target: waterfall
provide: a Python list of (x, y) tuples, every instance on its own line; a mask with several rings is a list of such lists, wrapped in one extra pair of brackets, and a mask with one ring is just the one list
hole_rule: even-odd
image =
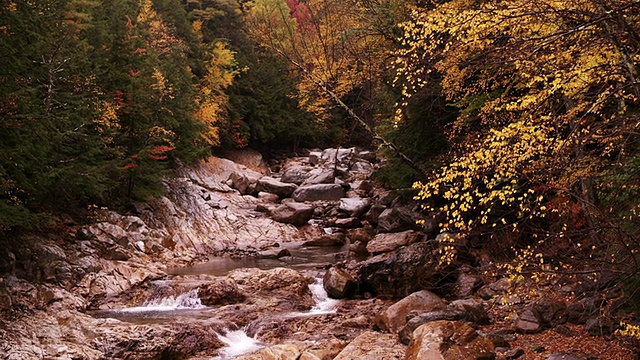
[(200, 297), (199, 299), (197, 289), (191, 289), (193, 290), (175, 296), (171, 296), (163, 298), (148, 300), (141, 306), (137, 307), (121, 309), (122, 312), (137, 312), (160, 311), (168, 311), (184, 309), (202, 309), (207, 308), (201, 302)]
[(220, 355), (211, 359), (212, 360), (225, 360), (232, 359), (235, 357), (256, 351), (264, 347), (256, 338), (249, 337), (244, 330), (237, 330), (233, 331), (227, 331), (225, 335), (217, 334), (218, 338), (228, 346), (221, 349)]
[(335, 307), (340, 301), (335, 299), (330, 298), (324, 288), (322, 278), (316, 278), (316, 281), (308, 286), (312, 294), (314, 301), (317, 304), (313, 306), (309, 312), (310, 315), (316, 315), (332, 313), (336, 311)]

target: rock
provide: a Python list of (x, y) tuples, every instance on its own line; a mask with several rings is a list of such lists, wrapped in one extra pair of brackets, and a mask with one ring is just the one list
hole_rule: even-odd
[(584, 326), (585, 330), (591, 335), (596, 336), (608, 336), (612, 334), (614, 330), (614, 326), (613, 322), (609, 319), (600, 315), (599, 317), (591, 318), (587, 320)]
[(356, 338), (350, 343), (336, 356), (334, 360), (382, 360), (398, 360), (405, 359), (405, 350), (403, 345), (399, 344), (395, 336), (391, 334), (382, 334), (370, 331), (366, 331)]
[(279, 199), (278, 195), (265, 192), (259, 192), (257, 195), (259, 199), (260, 199), (265, 203), (277, 203)]
[(300, 358), (302, 351), (298, 345), (294, 344), (278, 344), (257, 351), (247, 355), (240, 356), (235, 358), (237, 360), (297, 360)]
[(231, 183), (231, 187), (239, 191), (243, 195), (251, 194), (255, 191), (256, 185), (258, 181), (262, 176), (261, 174), (257, 173), (238, 172), (234, 171), (230, 175), (229, 179)]
[(134, 247), (139, 251), (144, 253), (146, 250), (145, 243), (142, 241), (137, 241), (134, 243)]
[(255, 190), (259, 192), (262, 191), (278, 195), (282, 199), (290, 197), (297, 188), (296, 184), (282, 182), (272, 177), (266, 176), (259, 179), (256, 185), (256, 189)]
[(295, 226), (301, 226), (306, 224), (310, 220), (313, 215), (314, 209), (312, 206), (306, 204), (293, 202), (287, 202), (270, 211), (270, 215), (273, 220), (283, 223), (291, 224)]
[(6, 248), (3, 248), (0, 252), (0, 274), (11, 274), (14, 272), (16, 265), (16, 257), (14, 253), (10, 251)]
[(540, 320), (544, 326), (549, 326), (553, 327), (566, 321), (565, 312), (567, 308), (565, 302), (556, 299), (546, 298), (542, 298), (533, 304), (533, 308), (537, 315)]
[(517, 349), (511, 349), (505, 352), (505, 355), (504, 355), (506, 359), (516, 359), (524, 355), (525, 353), (525, 351), (524, 350), (520, 348), (515, 348)]
[(557, 325), (553, 330), (557, 333), (567, 337), (574, 337), (580, 335), (575, 331), (564, 325)]
[(330, 297), (337, 299), (352, 297), (357, 289), (357, 282), (349, 273), (342, 269), (331, 267), (325, 274), (323, 278), (323, 286)]
[(415, 292), (404, 298), (392, 305), (378, 317), (377, 322), (378, 326), (382, 329), (392, 333), (396, 333), (400, 332), (407, 322), (407, 316), (411, 311), (430, 312), (438, 310), (444, 310), (446, 307), (446, 302), (436, 295), (424, 289), (423, 291)]
[(418, 234), (411, 230), (398, 233), (381, 233), (376, 235), (366, 246), (368, 252), (375, 255), (386, 252), (389, 252), (395, 250), (400, 247), (418, 241)]
[(295, 200), (300, 202), (309, 201), (315, 201), (324, 200), (328, 201), (341, 199), (344, 195), (345, 191), (341, 185), (337, 184), (316, 184), (314, 185), (308, 185), (297, 187), (291, 196)]
[(105, 251), (102, 255), (103, 258), (109, 260), (126, 261), (131, 258), (131, 254), (121, 246), (117, 244), (113, 246), (105, 250)]
[(314, 239), (304, 242), (303, 246), (332, 247), (333, 246), (343, 246), (345, 243), (345, 235), (340, 233), (335, 234), (326, 234)]
[(405, 359), (408, 360), (440, 359), (445, 360), (487, 360), (495, 358), (494, 347), (490, 340), (480, 335), (470, 326), (461, 322), (454, 322), (443, 320), (423, 324), (414, 331), (412, 339), (407, 349)]
[(365, 213), (368, 209), (370, 205), (370, 200), (365, 198), (341, 198), (338, 206), (338, 210), (343, 212), (353, 217), (358, 217)]
[(564, 352), (560, 353), (554, 353), (549, 355), (546, 359), (547, 360), (583, 360), (585, 359), (575, 354)]
[(309, 176), (311, 171), (313, 168), (308, 166), (298, 165), (294, 165), (284, 170), (281, 177), (281, 181), (285, 183), (293, 183), (299, 185), (303, 183)]
[(476, 275), (465, 273), (460, 273), (455, 285), (455, 293), (456, 297), (460, 298), (464, 298), (470, 296), (481, 286), (483, 281), (481, 277)]
[(364, 161), (356, 161), (350, 168), (351, 171), (355, 173), (362, 173), (368, 175), (369, 175), (374, 172), (374, 168), (372, 164), (368, 162)]
[(414, 331), (420, 326), (426, 323), (434, 321), (443, 320), (454, 321), (463, 319), (464, 313), (457, 311), (453, 311), (449, 310), (442, 310), (423, 313), (411, 317), (412, 313), (407, 316), (408, 320), (404, 327), (398, 332), (400, 342), (406, 345), (410, 343)]
[(536, 314), (533, 309), (525, 309), (518, 317), (515, 323), (515, 327), (516, 331), (523, 333), (536, 333), (542, 331), (542, 325), (540, 320)]
[(285, 248), (275, 247), (270, 247), (260, 251), (257, 256), (260, 258), (265, 259), (277, 259), (288, 256), (292, 256), (289, 250)]
[(474, 299), (470, 298), (471, 299), (460, 299), (452, 301), (448, 306), (447, 310), (457, 313), (461, 313), (463, 314), (461, 319), (467, 322), (478, 325), (487, 325), (491, 324), (491, 320), (484, 307), (482, 302), (478, 301)]
[(394, 252), (385, 253), (375, 256), (360, 263), (357, 272), (361, 290), (383, 296), (389, 296), (400, 298), (420, 290), (433, 288), (438, 281), (437, 260), (434, 255), (432, 244), (424, 243), (415, 243), (400, 248)]
[(511, 283), (509, 279), (506, 278), (502, 278), (489, 285), (489, 288), (494, 291), (498, 293), (503, 293), (510, 289), (511, 285)]
[(496, 295), (495, 291), (491, 289), (489, 285), (483, 285), (477, 292), (477, 296), (478, 296), (484, 300), (488, 300), (492, 298), (492, 297)]
[(346, 218), (336, 219), (332, 226), (334, 226), (338, 228), (344, 228), (342, 229), (360, 227), (361, 223), (359, 219), (352, 217), (348, 217), (350, 218)]
[(606, 300), (595, 297), (587, 297), (577, 301), (573, 301), (568, 305), (564, 316), (566, 316), (568, 322), (575, 324), (585, 324), (587, 320), (599, 314), (601, 308), (604, 304)]
[(386, 209), (380, 214), (377, 220), (378, 231), (383, 232), (398, 232), (415, 229), (419, 231), (420, 227), (417, 223), (418, 220), (423, 219), (420, 215), (416, 213), (409, 207), (395, 207)]
[(334, 169), (321, 168), (317, 168), (310, 171), (307, 179), (300, 185), (307, 186), (305, 185), (322, 184), (329, 184), (334, 183), (336, 178)]
[(308, 161), (311, 166), (313, 166), (318, 165), (322, 156), (322, 152), (320, 151), (311, 151), (309, 154)]
[(345, 164), (350, 162), (353, 157), (357, 152), (355, 148), (348, 148), (344, 149), (340, 148), (340, 149), (329, 148), (324, 150), (321, 155), (321, 160), (325, 162), (332, 163)]
[(364, 216), (364, 219), (373, 225), (378, 225), (378, 221), (380, 216), (387, 208), (384, 206), (380, 204), (373, 204), (368, 211)]

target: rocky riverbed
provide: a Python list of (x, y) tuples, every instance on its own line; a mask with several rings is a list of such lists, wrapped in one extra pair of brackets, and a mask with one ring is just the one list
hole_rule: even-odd
[[(178, 169), (175, 177), (166, 180), (167, 195), (149, 203), (137, 204), (132, 212), (124, 215), (96, 208), (96, 223), (85, 226), (70, 223), (60, 227), (60, 233), (48, 238), (34, 238), (30, 246), (15, 246), (0, 250), (0, 358), (13, 359), (466, 359), (518, 358), (541, 359), (631, 358), (632, 352), (610, 337), (616, 325), (601, 313), (608, 300), (597, 297), (598, 284), (572, 280), (543, 286), (563, 288), (567, 298), (538, 296), (534, 302), (517, 297), (509, 280), (489, 277), (482, 270), (484, 256), (457, 236), (451, 244), (470, 261), (438, 267), (437, 217), (427, 217), (417, 210), (410, 191), (386, 191), (368, 180), (380, 161), (370, 152), (353, 148), (319, 150), (267, 166), (258, 154), (248, 151), (231, 153), (228, 159), (213, 157), (195, 167)], [(531, 336), (552, 333), (564, 337), (552, 344)], [(568, 296), (579, 291), (586, 296)]]

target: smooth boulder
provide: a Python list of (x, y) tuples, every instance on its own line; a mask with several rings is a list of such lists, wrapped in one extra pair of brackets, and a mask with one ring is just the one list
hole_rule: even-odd
[(451, 321), (441, 320), (423, 324), (414, 331), (412, 338), (406, 352), (405, 360), (490, 360), (495, 359), (494, 345), (490, 340), (480, 335), (470, 326), (464, 323), (456, 321)]
[(331, 298), (339, 299), (346, 298), (353, 296), (357, 289), (357, 282), (349, 273), (342, 269), (331, 267), (325, 274), (323, 278), (323, 286), (325, 290)]

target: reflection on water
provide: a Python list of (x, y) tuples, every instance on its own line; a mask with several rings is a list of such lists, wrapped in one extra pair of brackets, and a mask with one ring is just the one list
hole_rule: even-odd
[(287, 256), (279, 259), (263, 259), (255, 257), (234, 258), (226, 257), (212, 257), (209, 261), (188, 267), (183, 267), (174, 269), (169, 272), (172, 275), (194, 275), (205, 274), (219, 276), (225, 275), (234, 269), (245, 268), (258, 268), (264, 270), (280, 267), (286, 267), (301, 270), (312, 270), (325, 267), (329, 264), (333, 264), (343, 259), (347, 250), (346, 246), (338, 247), (307, 247), (303, 246), (299, 243), (289, 243), (282, 246), (291, 252), (291, 256)]

